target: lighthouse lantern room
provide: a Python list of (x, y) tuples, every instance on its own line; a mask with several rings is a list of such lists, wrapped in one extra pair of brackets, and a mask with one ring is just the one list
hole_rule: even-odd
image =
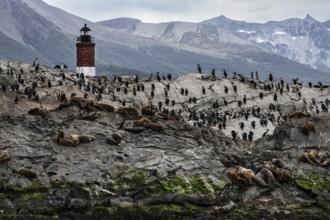
[(95, 76), (95, 44), (94, 39), (91, 35), (91, 29), (87, 27), (86, 23), (82, 29), (81, 27), (80, 33), (80, 37), (77, 38), (76, 47), (77, 54), (76, 56), (77, 60), (76, 71), (78, 74), (82, 73), (87, 76)]

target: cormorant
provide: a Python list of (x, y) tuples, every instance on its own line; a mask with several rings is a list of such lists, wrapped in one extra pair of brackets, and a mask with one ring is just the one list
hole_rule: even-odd
[(265, 131), (262, 135), (262, 137), (265, 137), (269, 131), (269, 129), (267, 129), (266, 132)]
[(227, 95), (228, 93), (228, 87), (226, 86), (224, 86), (224, 90)]
[(237, 135), (237, 133), (233, 130), (232, 129), (231, 133), (233, 140), (235, 140)]
[(257, 122), (253, 121), (251, 123), (252, 128), (255, 129), (256, 123)]
[(223, 69), (223, 74), (225, 78), (227, 78), (227, 74), (228, 75), (225, 69)]
[(244, 124), (243, 122), (240, 122), (239, 125), (241, 129), (242, 130), (243, 130), (245, 125)]
[(198, 71), (201, 75), (202, 72), (200, 64), (197, 64)]
[(159, 72), (155, 73), (158, 75), (156, 76), (158, 81), (160, 82), (161, 81), (161, 77), (159, 76)]
[(235, 84), (233, 87), (235, 93), (237, 94), (237, 86)]
[(247, 133), (245, 132), (242, 133), (242, 138), (243, 140), (247, 140)]
[(248, 137), (249, 141), (252, 141), (253, 140), (253, 136), (255, 134), (251, 131), (250, 130)]
[(189, 95), (188, 94), (188, 90), (189, 89), (185, 88), (185, 96)]
[(171, 80), (172, 75), (169, 73), (167, 74), (167, 78), (170, 82)]
[(228, 103), (226, 99), (223, 97), (224, 103), (226, 107)]
[(273, 82), (271, 81), (273, 81), (273, 76), (271, 72), (269, 75), (269, 81)]
[(245, 94), (244, 93), (243, 102), (245, 105), (246, 103), (247, 99)]
[(39, 62), (38, 63), (38, 58), (36, 58), (33, 63), (33, 66), (37, 66)]
[(63, 72), (63, 69), (66, 68), (67, 69), (68, 68), (66, 64), (61, 63), (61, 65), (57, 65), (53, 68), (56, 69), (60, 69), (60, 72)]
[(274, 93), (274, 94), (273, 98), (276, 103), (277, 101), (277, 93)]
[(312, 89), (312, 83), (310, 82), (308, 84), (310, 89), (311, 87)]
[(153, 74), (154, 73), (151, 73), (149, 79), (146, 81), (151, 81)]

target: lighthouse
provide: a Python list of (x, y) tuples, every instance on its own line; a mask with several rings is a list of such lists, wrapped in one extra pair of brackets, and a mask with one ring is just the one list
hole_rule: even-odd
[(95, 44), (94, 39), (91, 35), (91, 29), (85, 24), (80, 30), (80, 37), (77, 38), (76, 47), (76, 57), (77, 61), (76, 68), (76, 72), (80, 74), (82, 73), (87, 76), (95, 76)]

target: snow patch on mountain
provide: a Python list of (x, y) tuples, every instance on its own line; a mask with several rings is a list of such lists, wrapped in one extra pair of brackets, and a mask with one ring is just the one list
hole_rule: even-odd
[(286, 32), (279, 31), (272, 34), (273, 35), (286, 35)]
[(245, 33), (250, 34), (254, 34), (257, 32), (255, 31), (248, 31), (244, 30), (240, 30), (236, 32), (241, 33)]

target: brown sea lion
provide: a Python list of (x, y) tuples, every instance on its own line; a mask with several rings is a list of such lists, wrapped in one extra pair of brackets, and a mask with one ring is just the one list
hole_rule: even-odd
[(80, 108), (85, 108), (87, 105), (87, 100), (85, 98), (81, 97), (71, 97), (70, 100), (70, 104), (73, 105), (74, 105)]
[(61, 104), (62, 102), (64, 104), (65, 103), (69, 103), (69, 101), (66, 96), (66, 95), (62, 90), (61, 92), (59, 100)]
[(38, 176), (36, 172), (27, 168), (23, 167), (21, 167), (19, 168), (15, 171), (19, 174), (24, 176), (28, 178), (36, 178)]
[(328, 156), (324, 153), (318, 153), (318, 157), (321, 164), (322, 163), (328, 159)]
[(1, 163), (9, 161), (11, 157), (8, 151), (6, 150), (0, 150), (0, 161)]
[(138, 119), (140, 120), (135, 120), (134, 123), (138, 125), (141, 125), (145, 122), (152, 123), (152, 121), (147, 118), (143, 118), (145, 117)]
[(303, 125), (302, 124), (301, 131), (302, 133), (306, 135), (309, 135), (311, 131), (317, 132), (315, 130), (315, 125), (311, 122), (310, 121), (308, 122)]
[(91, 135), (79, 135), (78, 138), (79, 138), (79, 142), (82, 143), (89, 143), (95, 140), (95, 137)]
[(142, 126), (148, 129), (151, 129), (158, 132), (163, 132), (165, 128), (164, 127), (163, 125), (157, 123), (149, 122), (144, 122), (143, 121)]
[(79, 136), (80, 135), (72, 134), (68, 136), (68, 139), (72, 141), (74, 147), (75, 146), (76, 146), (80, 143)]
[(60, 130), (59, 129), (58, 134), (56, 140), (56, 142), (62, 145), (67, 146), (71, 146), (75, 145), (72, 143), (74, 142), (70, 140), (66, 138), (65, 139), (64, 132)]
[(104, 103), (96, 103), (95, 106), (96, 109), (101, 111), (114, 112), (115, 110), (116, 109), (112, 106), (108, 104)]
[(139, 113), (137, 109), (133, 107), (119, 107), (119, 108), (114, 111), (114, 112), (123, 116), (132, 115), (139, 115)]
[(267, 161), (264, 161), (264, 168), (265, 168), (271, 171), (273, 175), (278, 181), (282, 183), (286, 183), (293, 179), (293, 175), (292, 177), (292, 172), (286, 169), (276, 167), (276, 166), (271, 164)]
[(321, 166), (325, 167), (329, 167), (330, 165), (330, 159), (326, 159), (322, 164), (321, 162)]
[(244, 180), (240, 177), (239, 177), (235, 171), (227, 171), (227, 173), (226, 173), (229, 178), (230, 179), (232, 183), (236, 184), (240, 184), (241, 183), (245, 185), (246, 185), (246, 180)]
[(142, 115), (153, 116), (155, 115), (155, 111), (151, 110), (149, 107), (145, 106), (143, 107), (142, 108), (141, 113)]
[(159, 118), (165, 120), (176, 120), (176, 118), (172, 116), (162, 112), (156, 112), (156, 114), (155, 115)]
[(309, 158), (308, 153), (309, 152), (305, 152), (299, 156), (298, 160), (299, 164), (301, 162), (313, 164), (315, 163)]
[(34, 107), (30, 109), (29, 108), (28, 114), (35, 115), (39, 115), (43, 117), (44, 117), (49, 114), (49, 110), (46, 108)]
[(289, 118), (298, 118), (307, 117), (311, 117), (311, 114), (307, 112), (293, 112), (289, 114)]
[(250, 185), (254, 183), (255, 181), (255, 172), (254, 174), (253, 170), (249, 169), (239, 166), (238, 166), (235, 171), (239, 177), (240, 177), (246, 180), (247, 184)]

